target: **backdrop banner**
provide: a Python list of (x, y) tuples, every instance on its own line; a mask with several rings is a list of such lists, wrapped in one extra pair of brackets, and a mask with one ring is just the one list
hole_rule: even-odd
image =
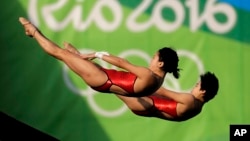
[[(10, 2), (3, 0), (0, 17), (1, 71), (2, 76), (0, 82), (0, 110), (16, 119), (56, 138), (65, 141), (161, 141), (165, 140), (180, 141), (229, 141), (229, 129), (231, 124), (250, 124), (249, 102), (250, 66), (247, 62), (250, 58), (250, 30), (249, 26), (250, 12), (250, 0), (208, 0), (204, 1), (194, 0), (146, 0), (140, 1), (128, 0), (18, 0)], [(174, 91), (189, 92), (199, 80), (199, 75), (207, 71), (214, 72), (219, 79), (220, 87), (217, 96), (205, 105), (201, 114), (187, 121), (181, 122), (167, 121), (155, 118), (148, 118), (135, 115), (113, 94), (98, 93), (86, 85), (84, 81), (70, 70), (66, 65), (45, 53), (34, 39), (26, 36), (23, 28), (17, 19), (21, 16), (30, 20), (49, 38), (61, 47), (64, 41), (71, 43), (83, 53), (95, 51), (107, 51), (113, 54), (125, 58), (136, 65), (148, 66), (151, 58), (157, 50), (163, 47), (171, 47), (177, 51), (180, 58), (181, 77), (177, 79), (168, 74), (165, 80), (163, 86)], [(95, 61), (106, 68), (115, 68), (99, 59)]]

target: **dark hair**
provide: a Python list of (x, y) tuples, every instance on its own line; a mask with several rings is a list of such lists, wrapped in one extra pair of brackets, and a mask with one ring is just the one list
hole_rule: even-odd
[(201, 84), (201, 88), (199, 89), (204, 90), (206, 91), (204, 96), (203, 99), (204, 97), (204, 102), (207, 102), (213, 98), (214, 98), (218, 91), (219, 87), (219, 81), (215, 75), (216, 74), (214, 74), (210, 72), (206, 72), (205, 74), (201, 75), (200, 74)]
[(162, 68), (165, 72), (173, 73), (173, 75), (175, 78), (179, 78), (179, 72), (178, 65), (179, 59), (177, 54), (175, 50), (174, 50), (169, 47), (164, 47), (158, 50), (159, 54), (159, 61), (165, 62), (164, 63), (164, 64)]

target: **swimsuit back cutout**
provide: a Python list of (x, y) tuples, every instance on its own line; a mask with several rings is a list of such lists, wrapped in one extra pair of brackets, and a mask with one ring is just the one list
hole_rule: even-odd
[(98, 87), (91, 87), (94, 89), (98, 91), (107, 93), (111, 93), (110, 91), (110, 87), (113, 85), (115, 85), (121, 88), (127, 92), (127, 93), (132, 94), (134, 93), (134, 85), (135, 81), (137, 78), (137, 76), (130, 72), (120, 71), (115, 70), (111, 69), (99, 68), (101, 69), (107, 74), (108, 80), (102, 85)]

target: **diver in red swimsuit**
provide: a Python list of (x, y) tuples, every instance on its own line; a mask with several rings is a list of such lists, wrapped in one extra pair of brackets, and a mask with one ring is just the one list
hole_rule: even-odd
[[(122, 67), (127, 71), (118, 71), (118, 70), (102, 68), (100, 65), (99, 69), (105, 73), (107, 77), (106, 82), (101, 85), (97, 86), (92, 86), (90, 87), (100, 92), (120, 94), (121, 95), (136, 97), (145, 96), (152, 94), (154, 92), (161, 86), (165, 76), (168, 73), (173, 73), (174, 77), (177, 78), (179, 77), (178, 61), (178, 57), (176, 52), (170, 48), (165, 47), (158, 50), (155, 54), (149, 66), (149, 74), (145, 74), (143, 69), (140, 69), (143, 67), (131, 67), (131, 69), (126, 69), (126, 67)], [(108, 62), (113, 64), (112, 61), (109, 61), (109, 56), (107, 52), (100, 52), (105, 54), (106, 59), (102, 58), (105, 56), (98, 57), (97, 53), (84, 54), (76, 53), (83, 59), (91, 60), (94, 58), (100, 58)], [(69, 50), (69, 51), (73, 52), (78, 51), (70, 44), (65, 45), (65, 49)], [(116, 57), (120, 61), (115, 66), (121, 67), (120, 65), (125, 62), (129, 63), (123, 59)], [(150, 75), (150, 78), (147, 78), (147, 75)], [(164, 75), (158, 75), (162, 73)]]
[(217, 78), (212, 72), (208, 72), (200, 76), (200, 80), (195, 86), (190, 93), (180, 93), (171, 91), (162, 87), (156, 91), (156, 92), (149, 96), (141, 97), (129, 97), (117, 95), (128, 107), (132, 112), (140, 116), (151, 117), (155, 117), (167, 120), (174, 121), (184, 121), (189, 119), (197, 115), (201, 112), (203, 105), (210, 100), (214, 98), (217, 93), (219, 87), (219, 83)]
[[(165, 77), (168, 73), (172, 73), (176, 79), (179, 77), (178, 61), (179, 61), (177, 53), (173, 49), (166, 47), (159, 49), (155, 54), (149, 66), (150, 67), (145, 67), (134, 65), (126, 60), (116, 56), (114, 56), (106, 52), (96, 52), (88, 54), (81, 54), (71, 45), (67, 43), (63, 44), (65, 48), (61, 48), (56, 44), (50, 40), (39, 31), (31, 22), (24, 18), (20, 16), (19, 21), (23, 26), (25, 30), (26, 35), (33, 37), (44, 51), (48, 54), (63, 62), (73, 71), (83, 79), (85, 83), (94, 89), (102, 92), (106, 92), (118, 94), (126, 96), (144, 96), (149, 95), (156, 91), (162, 84)], [(125, 71), (110, 70), (102, 68), (90, 60), (95, 58), (99, 58), (111, 64), (124, 70)]]

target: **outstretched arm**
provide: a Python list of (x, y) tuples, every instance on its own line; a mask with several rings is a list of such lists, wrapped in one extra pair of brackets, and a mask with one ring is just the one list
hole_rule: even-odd
[(166, 97), (175, 101), (176, 103), (177, 101), (177, 105), (176, 109), (178, 116), (184, 116), (187, 111), (191, 109), (194, 105), (194, 99), (192, 95), (188, 93), (184, 93), (176, 92), (166, 89), (162, 87), (160, 88), (153, 94), (158, 95), (165, 97)]
[(135, 65), (130, 63), (130, 62), (125, 59), (109, 54), (106, 52), (98, 52), (94, 53), (86, 54), (81, 54), (81, 57), (84, 59), (91, 59), (96, 58), (96, 57), (101, 59), (113, 65), (126, 70), (133, 73), (139, 77), (144, 75), (141, 75), (145, 72), (149, 73), (148, 72), (149, 70), (147, 68), (138, 66)]
[(154, 94), (155, 95), (159, 95), (165, 97), (166, 97), (175, 101), (182, 104), (189, 103), (191, 99), (192, 100), (193, 100), (191, 94), (187, 93), (175, 92), (167, 89), (163, 87), (159, 88)]
[(85, 54), (81, 54), (81, 57), (84, 59), (91, 59), (98, 58), (103, 60), (111, 64), (120, 68), (122, 68), (127, 70), (127, 67), (125, 66), (129, 65), (133, 65), (126, 60), (122, 58), (112, 55), (107, 52), (94, 52), (96, 53)]

